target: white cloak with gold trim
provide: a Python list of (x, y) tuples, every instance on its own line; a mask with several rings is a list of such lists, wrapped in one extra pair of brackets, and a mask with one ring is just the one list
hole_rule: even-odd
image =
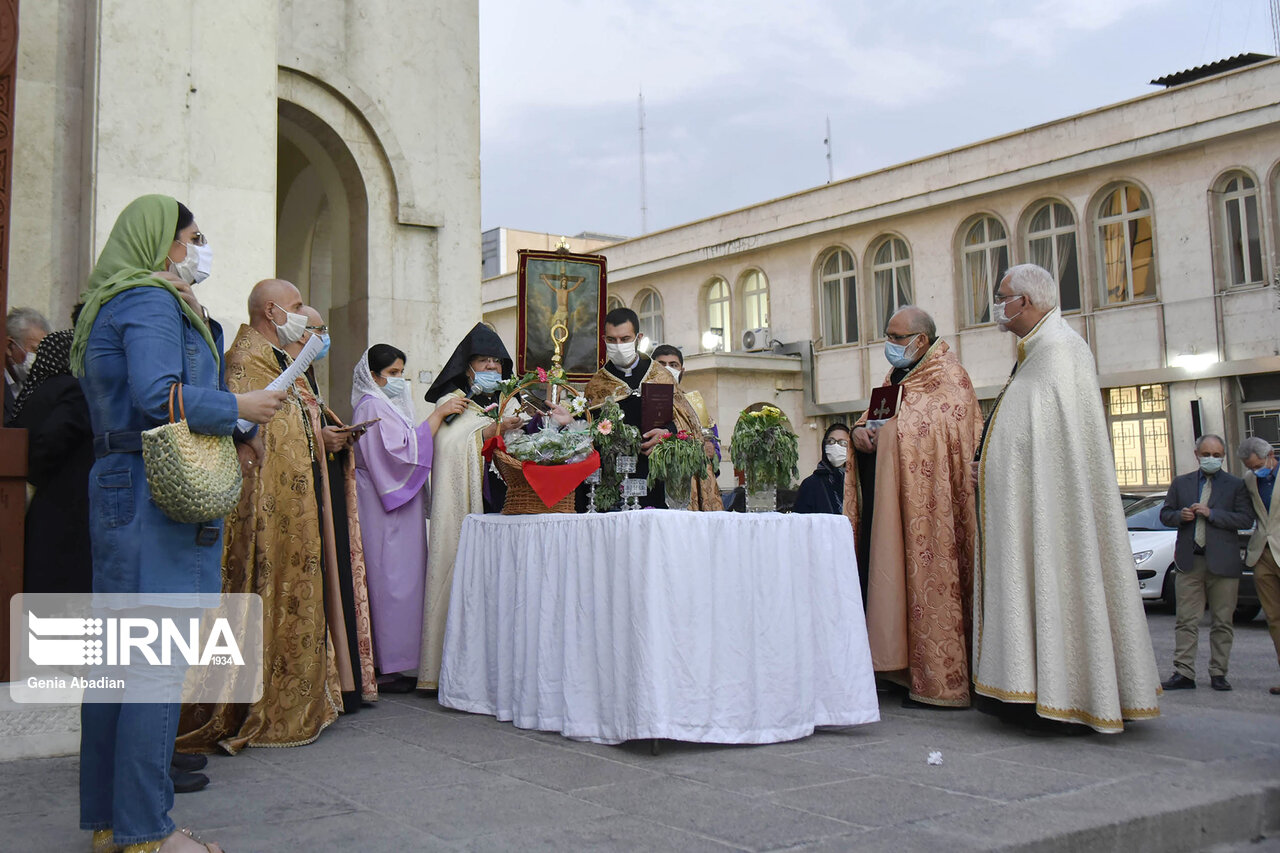
[(1054, 309), (1018, 344), (1018, 368), (998, 401), (982, 446), (978, 490), (979, 540), (974, 593), (974, 688), (977, 693), (1011, 703), (1034, 703), (1041, 717), (1085, 724), (1103, 733), (1123, 730), (1123, 720), (1158, 717), (1159, 682), (1144, 610), (1140, 599), (1091, 350)]
[[(418, 689), (436, 689), (439, 675), (455, 558), (459, 546), (462, 523), (468, 513), (483, 513), (483, 480), (485, 464), (481, 451), (483, 429), (494, 422), (472, 406), (463, 412), (450, 424), (442, 424), (434, 436), (427, 573), (420, 663), (417, 678)], [(441, 402), (455, 395), (441, 397)]]

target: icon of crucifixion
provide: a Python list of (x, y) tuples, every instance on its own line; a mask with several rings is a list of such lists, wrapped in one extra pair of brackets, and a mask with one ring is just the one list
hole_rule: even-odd
[(538, 277), (556, 294), (556, 308), (551, 318), (550, 326), (554, 328), (558, 324), (568, 327), (568, 308), (569, 294), (575, 290), (586, 280), (585, 276), (574, 276), (567, 273), (565, 264), (562, 260), (559, 273), (543, 273)]

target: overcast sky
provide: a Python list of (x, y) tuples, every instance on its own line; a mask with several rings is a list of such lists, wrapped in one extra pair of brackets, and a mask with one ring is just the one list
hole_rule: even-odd
[(632, 236), (642, 233), (637, 95), (644, 90), (648, 230), (655, 231), (826, 183), (825, 120), (830, 116), (834, 173), (837, 180), (1150, 92), (1153, 78), (1244, 52), (1274, 53), (1268, 0), (917, 0), (480, 0), (482, 163), (482, 224), (572, 235), (592, 231)]

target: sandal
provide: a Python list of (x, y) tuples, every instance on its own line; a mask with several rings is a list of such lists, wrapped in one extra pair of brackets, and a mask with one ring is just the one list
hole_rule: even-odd
[(114, 842), (113, 830), (109, 828), (94, 830), (92, 834), (91, 847), (92, 853), (120, 853), (123, 848)]
[(175, 835), (180, 834), (185, 835), (193, 841), (201, 845), (210, 853), (223, 853), (221, 848), (205, 842), (196, 836), (187, 828), (179, 828), (171, 835), (163, 839), (129, 845), (123, 848), (115, 848), (122, 853), (158, 853), (166, 842)]

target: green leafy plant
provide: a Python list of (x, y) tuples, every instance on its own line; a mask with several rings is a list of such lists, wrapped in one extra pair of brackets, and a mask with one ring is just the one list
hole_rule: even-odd
[(589, 454), (592, 444), (591, 434), (585, 430), (560, 429), (550, 425), (531, 434), (515, 431), (505, 440), (506, 452), (515, 459), (539, 464), (550, 465), (581, 461)]
[(744, 411), (740, 413), (731, 438), (730, 453), (734, 466), (745, 474), (749, 490), (774, 486), (786, 487), (798, 473), (798, 444), (796, 435), (789, 429), (784, 414), (775, 407), (766, 405), (756, 412)]
[(701, 437), (682, 431), (666, 436), (654, 446), (649, 455), (648, 482), (651, 487), (657, 479), (669, 483), (687, 483), (692, 477), (699, 477), (706, 473), (708, 460)]
[(593, 442), (601, 457), (601, 483), (595, 488), (595, 508), (602, 511), (610, 509), (621, 500), (620, 484), (623, 477), (616, 470), (616, 459), (621, 456), (633, 456), (638, 454), (640, 440), (638, 428), (624, 422), (622, 412), (616, 401), (610, 399), (603, 404), (591, 428)]

